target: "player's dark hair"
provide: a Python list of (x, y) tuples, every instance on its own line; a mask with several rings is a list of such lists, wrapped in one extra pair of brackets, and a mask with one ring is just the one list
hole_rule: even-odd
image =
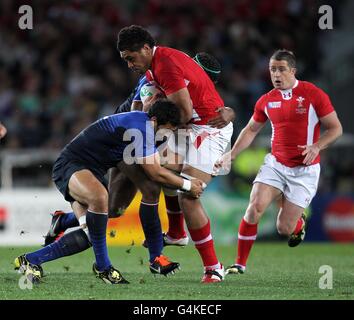
[(285, 49), (280, 49), (276, 51), (275, 51), (271, 57), (270, 59), (276, 60), (279, 61), (283, 60), (287, 61), (290, 68), (296, 68), (296, 58), (293, 52)]
[(163, 125), (169, 123), (174, 126), (179, 126), (181, 123), (181, 117), (180, 110), (173, 102), (166, 99), (159, 99), (151, 106), (148, 112), (148, 115), (151, 119), (151, 117), (155, 116), (157, 120), (157, 125)]
[(118, 35), (117, 46), (118, 50), (121, 51), (129, 50), (130, 51), (139, 51), (147, 43), (152, 49), (155, 45), (155, 40), (147, 30), (140, 26), (136, 25), (132, 25), (121, 29)]
[(201, 66), (208, 75), (215, 84), (218, 80), (221, 72), (221, 65), (217, 59), (213, 56), (209, 54), (204, 52), (199, 52), (201, 53), (197, 53), (193, 59)]

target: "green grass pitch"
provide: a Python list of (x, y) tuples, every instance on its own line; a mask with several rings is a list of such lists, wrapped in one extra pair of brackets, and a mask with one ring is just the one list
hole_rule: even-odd
[[(242, 275), (228, 275), (223, 283), (205, 285), (200, 283), (202, 272), (201, 262), (195, 249), (191, 245), (185, 248), (167, 247), (163, 252), (172, 259), (181, 263), (181, 270), (171, 277), (153, 276), (150, 272), (147, 265), (147, 250), (141, 246), (123, 247), (109, 247), (111, 260), (114, 264), (131, 283), (127, 285), (110, 286), (95, 278), (91, 270), (93, 259), (93, 253), (91, 249), (80, 254), (55, 261), (43, 265), (45, 274), (42, 283), (26, 290), (20, 289), (19, 284), (20, 275), (12, 269), (12, 261), (16, 256), (36, 248), (10, 247), (0, 247), (0, 300), (9, 299), (67, 299), (104, 300), (108, 299), (127, 300), (141, 299), (146, 300), (177, 300), (181, 299), (192, 300), (236, 300), (263, 299), (291, 300), (332, 299), (354, 299), (354, 244), (313, 244), (305, 243), (295, 248), (288, 248), (286, 242), (278, 243), (268, 243), (256, 242), (249, 259), (247, 272)], [(319, 273), (321, 265), (330, 265), (333, 271), (333, 289), (319, 289), (320, 278), (325, 274)], [(218, 256), (225, 266), (233, 262), (235, 251), (235, 246), (217, 246)]]

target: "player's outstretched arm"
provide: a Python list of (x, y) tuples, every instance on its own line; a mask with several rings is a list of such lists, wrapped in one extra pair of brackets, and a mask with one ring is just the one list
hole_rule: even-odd
[(231, 160), (233, 161), (239, 153), (240, 153), (247, 148), (248, 148), (262, 128), (264, 127), (265, 123), (260, 122), (256, 122), (252, 117), (249, 122), (245, 127), (240, 133), (232, 148), (231, 153)]
[(245, 149), (248, 148), (265, 124), (266, 123), (256, 122), (252, 117), (249, 122), (245, 127), (240, 133), (231, 150), (225, 154), (215, 163), (214, 168), (214, 174), (216, 174), (222, 169), (229, 171), (232, 162), (236, 157), (240, 153)]
[(196, 179), (188, 180), (176, 175), (170, 171), (160, 166), (160, 157), (158, 153), (152, 155), (143, 159), (142, 164), (140, 160), (139, 163), (142, 167), (147, 175), (153, 180), (164, 185), (173, 186), (177, 189), (180, 189), (191, 193), (191, 195), (197, 198), (202, 194), (204, 188), (204, 184), (202, 180)]

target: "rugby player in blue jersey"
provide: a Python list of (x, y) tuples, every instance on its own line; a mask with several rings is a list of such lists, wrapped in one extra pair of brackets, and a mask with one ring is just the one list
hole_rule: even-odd
[[(108, 216), (108, 192), (104, 176), (110, 168), (114, 167), (121, 162), (131, 163), (135, 162), (141, 167), (146, 175), (155, 182), (188, 192), (195, 197), (199, 197), (203, 189), (203, 182), (197, 179), (187, 180), (161, 167), (158, 153), (155, 144), (155, 135), (157, 131), (162, 129), (175, 130), (180, 124), (180, 111), (173, 103), (164, 99), (155, 102), (151, 107), (148, 113), (138, 111), (108, 116), (97, 121), (85, 129), (78, 135), (63, 149), (53, 167), (53, 181), (66, 200), (70, 202), (77, 217), (85, 216), (87, 229), (81, 228), (63, 235), (59, 240), (37, 251), (19, 256), (14, 261), (15, 269), (19, 269), (33, 283), (39, 282), (43, 273), (41, 264), (85, 250), (92, 244), (96, 259), (93, 265), (93, 270), (97, 277), (108, 283), (115, 284), (128, 283), (117, 269), (113, 267), (108, 255), (106, 241), (106, 232)], [(160, 257), (160, 265), (155, 269), (155, 273), (162, 273), (160, 269), (165, 269), (166, 275), (179, 267), (178, 263), (172, 262), (162, 255), (162, 243), (157, 239), (147, 239), (152, 243), (156, 240), (155, 255)], [(87, 241), (82, 241), (83, 236)]]

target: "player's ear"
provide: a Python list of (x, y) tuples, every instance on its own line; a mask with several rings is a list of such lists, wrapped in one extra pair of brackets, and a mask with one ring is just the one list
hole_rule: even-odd
[(297, 69), (295, 68), (291, 68), (291, 70), (294, 76), (295, 74), (296, 76)]
[(141, 51), (145, 54), (148, 54), (151, 50), (152, 52), (152, 49), (149, 45), (145, 43), (141, 50), (143, 50)]

